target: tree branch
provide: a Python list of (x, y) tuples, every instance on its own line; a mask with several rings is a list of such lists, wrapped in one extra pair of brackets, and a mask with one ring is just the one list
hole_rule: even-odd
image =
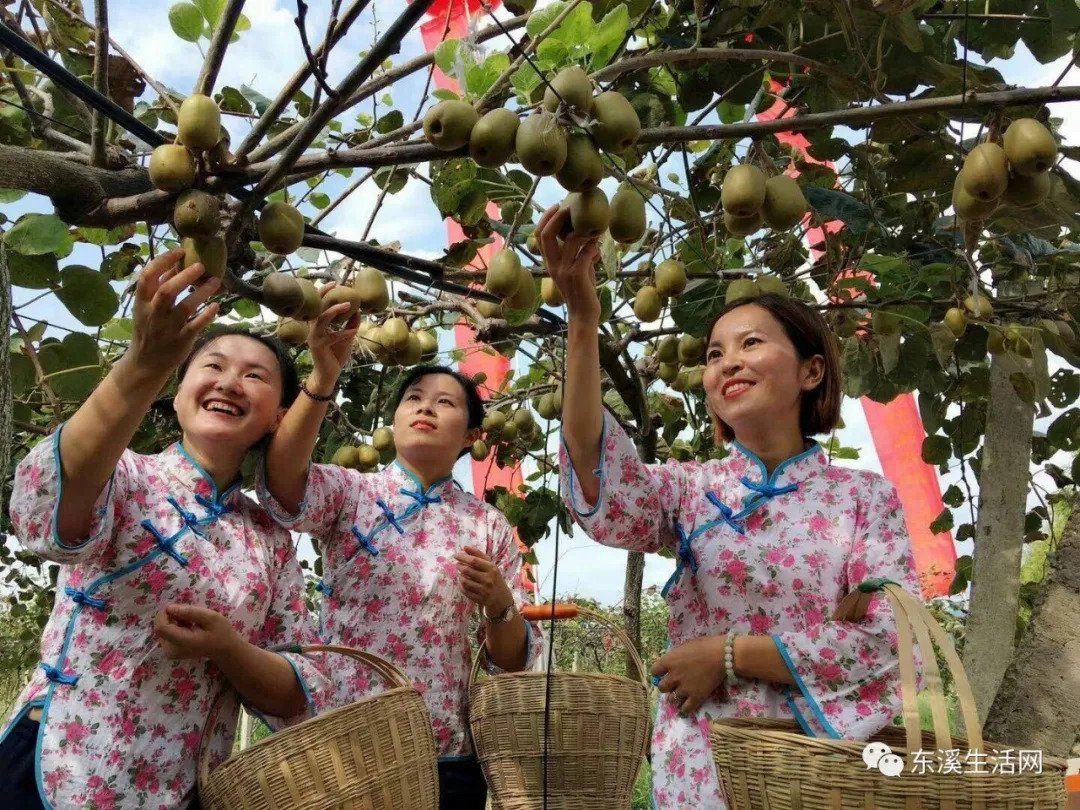
[[(95, 89), (104, 96), (108, 96), (108, 15), (107, 0), (95, 0), (95, 49), (93, 69), (94, 85)], [(106, 167), (106, 135), (109, 119), (95, 108), (92, 114), (90, 151), (91, 155), (91, 164), (96, 167)]]
[(37, 382), (42, 388), (53, 411), (54, 420), (53, 429), (62, 423), (62, 407), (56, 394), (48, 383), (47, 376), (42, 367), (31, 338), (18, 315), (13, 311), (10, 318), (23, 339), (23, 347), (34, 368)]
[(226, 52), (244, 4), (244, 0), (229, 0), (228, 4), (219, 19), (200, 74), (195, 85), (195, 92), (201, 94), (209, 96), (212, 92)]
[(313, 53), (308, 40), (306, 28), (306, 19), (308, 8), (307, 3), (302, 0), (296, 0), (297, 8), (297, 15), (293, 20), (299, 32), (301, 44), (308, 62), (308, 72), (313, 75), (329, 99), (336, 100), (337, 96), (335, 91), (329, 85), (325, 74), (316, 55)]

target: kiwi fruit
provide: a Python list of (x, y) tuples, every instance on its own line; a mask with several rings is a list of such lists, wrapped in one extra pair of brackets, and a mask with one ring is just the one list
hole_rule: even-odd
[(490, 451), (488, 446), (482, 439), (478, 439), (470, 446), (470, 454), (474, 461), (485, 461)]
[(984, 203), (997, 200), (1005, 192), (1008, 182), (1008, 163), (1005, 151), (995, 143), (985, 142), (974, 147), (966, 156), (961, 173), (963, 190), (972, 197)]
[(517, 288), (512, 294), (506, 297), (504, 303), (506, 309), (517, 310), (525, 310), (532, 309), (536, 301), (537, 293), (535, 282), (529, 270), (522, 266), (519, 271), (519, 280)]
[(305, 344), (307, 340), (309, 331), (309, 326), (306, 322), (294, 320), (290, 318), (286, 318), (281, 321), (277, 327), (276, 332), (276, 337), (287, 345), (298, 346)]
[(640, 118), (628, 99), (616, 91), (606, 91), (596, 96), (593, 100), (591, 115), (595, 119), (590, 127), (590, 131), (601, 149), (614, 154), (620, 154), (634, 145), (639, 137), (641, 129)]
[(644, 197), (635, 189), (623, 187), (617, 190), (610, 202), (610, 214), (609, 231), (613, 240), (625, 244), (630, 244), (639, 240), (645, 232), (647, 222)]
[(370, 469), (376, 466), (379, 462), (379, 451), (370, 445), (363, 444), (356, 447), (358, 467), (361, 469)]
[(516, 411), (513, 415), (513, 424), (522, 432), (530, 432), (535, 424), (535, 421), (530, 410), (523, 408)]
[(442, 151), (454, 151), (469, 143), (472, 130), (479, 120), (479, 115), (470, 103), (458, 100), (446, 100), (438, 103), (428, 110), (423, 119), (423, 129), (428, 142)]
[(299, 313), (304, 304), (304, 291), (294, 276), (285, 273), (271, 272), (264, 278), (261, 286), (263, 299), (263, 304), (277, 315), (290, 318)]
[(596, 237), (602, 234), (608, 227), (610, 220), (610, 209), (608, 201), (602, 190), (598, 188), (592, 188), (582, 192), (572, 192), (567, 198), (571, 222), (574, 232), (581, 236)]
[(782, 279), (777, 276), (769, 274), (763, 274), (756, 277), (755, 282), (762, 294), (771, 294), (786, 298), (789, 297), (787, 286)]
[(503, 317), (503, 313), (502, 306), (485, 300), (476, 300), (475, 306), (481, 316), (487, 319), (498, 319)]
[(730, 282), (725, 293), (725, 306), (735, 301), (746, 298), (751, 298), (755, 299), (760, 297), (761, 291), (757, 284), (752, 279), (737, 279)]
[(688, 282), (684, 265), (681, 261), (674, 259), (668, 259), (661, 262), (654, 271), (655, 285), (659, 294), (666, 297), (680, 295), (685, 289)]
[(541, 297), (546, 306), (557, 308), (565, 305), (565, 300), (560, 290), (552, 278), (548, 277), (544, 277), (541, 281)]
[(537, 176), (554, 176), (563, 166), (567, 158), (567, 136), (553, 114), (544, 112), (528, 116), (519, 126), (515, 138), (515, 149), (520, 163), (527, 171)]
[(731, 235), (741, 237), (747, 237), (759, 231), (763, 226), (764, 222), (761, 212), (756, 212), (746, 217), (738, 217), (733, 215), (729, 212), (725, 211), (723, 215), (723, 219), (725, 227)]
[(748, 218), (761, 211), (766, 195), (766, 177), (758, 167), (750, 164), (741, 164), (731, 168), (724, 177), (721, 190), (721, 201), (725, 214), (740, 218)]
[(288, 255), (294, 252), (300, 247), (304, 232), (304, 219), (296, 208), (282, 201), (273, 201), (264, 206), (259, 216), (258, 229), (260, 240), (269, 252), (282, 255)]
[(550, 392), (541, 396), (537, 405), (537, 410), (539, 414), (543, 419), (548, 420), (557, 419), (560, 410), (556, 405), (555, 394)]
[(392, 449), (394, 445), (393, 433), (388, 427), (380, 427), (373, 432), (372, 439), (372, 445), (378, 452), (382, 453)]
[(373, 325), (358, 334), (358, 339), (361, 346), (377, 360), (385, 365), (389, 362), (390, 357), (390, 353), (382, 327), (377, 325)]
[(686, 384), (688, 389), (697, 389), (703, 387), (703, 381), (704, 369), (700, 366), (696, 366), (685, 371), (687, 383)]
[(485, 168), (496, 168), (507, 162), (514, 150), (516, 135), (520, 122), (516, 114), (505, 108), (497, 108), (490, 111), (480, 118), (472, 128), (469, 140), (470, 155), (476, 164)]
[(182, 246), (185, 252), (184, 269), (200, 261), (203, 265), (206, 277), (224, 278), (228, 256), (224, 239), (218, 235), (209, 237), (185, 237), (182, 241)]
[(302, 291), (304, 300), (301, 309), (293, 316), (301, 320), (308, 321), (316, 319), (322, 313), (322, 301), (318, 290), (310, 280), (303, 278), (295, 278), (296, 282), (300, 287)]
[(791, 229), (801, 221), (807, 212), (808, 205), (799, 185), (794, 179), (786, 175), (776, 175), (767, 180), (765, 186), (765, 196), (761, 211), (765, 223), (775, 230), (784, 231)]
[(674, 336), (666, 336), (659, 343), (656, 350), (656, 355), (660, 363), (677, 364), (679, 357), (679, 340)]
[(966, 189), (964, 179), (965, 171), (961, 170), (954, 182), (952, 201), (954, 210), (957, 216), (963, 220), (980, 221), (985, 219), (992, 215), (998, 205), (997, 199), (983, 201), (971, 195)]
[(484, 417), (482, 423), (482, 430), (486, 433), (497, 433), (501, 431), (506, 424), (506, 415), (500, 411), (495, 410), (487, 413)]
[(658, 368), (658, 377), (664, 382), (670, 385), (678, 377), (680, 366), (676, 363), (660, 362)]
[(967, 319), (965, 313), (960, 308), (952, 307), (945, 312), (944, 322), (949, 331), (957, 338), (962, 337), (966, 331), (967, 323)]
[(335, 317), (334, 321), (344, 321), (352, 317), (360, 308), (360, 298), (353, 288), (346, 286), (336, 286), (327, 291), (321, 298), (322, 311), (325, 312), (332, 307), (341, 304), (348, 304), (349, 308), (346, 312)]
[(526, 239), (526, 248), (531, 253), (536, 254), (541, 252), (538, 239), (535, 233), (529, 233)]
[(964, 302), (965, 309), (974, 317), (981, 320), (988, 320), (993, 317), (993, 306), (989, 299), (983, 295), (978, 295), (974, 296), (968, 295)]
[(1042, 202), (1048, 197), (1050, 189), (1050, 176), (1048, 172), (1041, 172), (1028, 175), (1019, 174), (1014, 171), (1010, 175), (1008, 184), (1002, 198), (1002, 202), (1022, 208), (1034, 207)]
[(633, 310), (637, 318), (643, 322), (654, 322), (659, 318), (662, 310), (662, 302), (656, 287), (647, 285), (640, 288), (636, 294), (633, 306)]
[(351, 469), (356, 469), (359, 465), (359, 461), (357, 448), (345, 445), (337, 449), (331, 458), (331, 463), (335, 465)]
[(215, 148), (221, 137), (221, 121), (220, 110), (216, 102), (210, 97), (200, 94), (193, 94), (184, 100), (179, 109), (177, 119), (177, 132), (179, 141), (189, 148), (199, 150), (209, 150)]
[(395, 358), (399, 365), (404, 366), (411, 366), (420, 362), (422, 358), (422, 349), (419, 337), (415, 332), (410, 332), (407, 336), (405, 346), (395, 354)]
[(560, 103), (560, 99), (578, 115), (588, 114), (592, 105), (592, 84), (584, 70), (580, 66), (574, 65), (560, 71), (548, 84), (544, 92), (543, 107), (549, 112), (555, 112)]
[(492, 294), (505, 297), (513, 295), (517, 289), (521, 279), (521, 262), (515, 251), (508, 249), (502, 249), (495, 254), (488, 264), (485, 280), (485, 289)]
[(403, 319), (396, 317), (390, 317), (383, 323), (381, 328), (383, 332), (385, 346), (392, 352), (399, 352), (405, 349), (407, 346), (410, 333), (407, 323)]
[(877, 310), (873, 313), (872, 320), (872, 325), (874, 332), (880, 335), (889, 335), (894, 334), (900, 331), (900, 319), (896, 314), (885, 310)]
[(1001, 330), (996, 328), (989, 328), (987, 338), (987, 352), (993, 355), (999, 354), (1005, 351), (1006, 334)]
[(688, 373), (684, 370), (678, 372), (674, 380), (670, 384), (672, 389), (678, 392), (685, 392), (689, 388), (688, 381), (689, 383)]
[(150, 179), (155, 188), (168, 192), (178, 192), (190, 188), (194, 183), (196, 175), (196, 165), (190, 152), (183, 146), (172, 144), (164, 144), (155, 148), (151, 154), (148, 168)]
[(556, 179), (563, 188), (570, 192), (583, 191), (598, 185), (603, 178), (604, 168), (600, 155), (587, 135), (583, 133), (573, 133), (567, 139), (566, 159), (562, 166), (555, 174)]
[(1052, 134), (1043, 124), (1032, 118), (1023, 118), (1015, 121), (1006, 129), (1003, 140), (1003, 148), (1012, 171), (1023, 176), (1031, 176), (1047, 172), (1056, 163), (1057, 153), (1057, 144)]
[(361, 310), (366, 313), (380, 312), (389, 305), (389, 293), (385, 278), (381, 271), (370, 267), (363, 267), (354, 277), (352, 285), (359, 296)]
[(219, 201), (217, 197), (199, 190), (189, 189), (180, 195), (174, 207), (173, 222), (176, 231), (183, 237), (206, 237), (215, 235), (218, 231), (220, 223)]
[(500, 435), (501, 438), (504, 443), (513, 443), (517, 438), (519, 433), (519, 429), (513, 421), (508, 421), (501, 430)]
[(679, 341), (678, 351), (680, 363), (687, 365), (695, 363), (701, 358), (704, 352), (705, 343), (703, 339), (684, 334)]
[(435, 356), (438, 352), (438, 341), (435, 335), (426, 330), (422, 330), (415, 333), (419, 341), (422, 359), (429, 359)]

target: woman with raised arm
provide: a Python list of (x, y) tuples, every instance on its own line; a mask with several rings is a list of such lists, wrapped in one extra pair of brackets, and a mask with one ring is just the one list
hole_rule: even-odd
[(875, 597), (863, 622), (829, 621), (843, 596), (866, 579), (881, 577), (920, 591), (896, 489), (879, 474), (832, 466), (822, 448), (809, 437), (830, 433), (838, 423), (841, 397), (840, 363), (834, 340), (818, 312), (777, 294), (734, 301), (721, 309), (708, 328), (704, 389), (717, 441), (730, 443), (724, 460), (651, 465), (641, 462), (633, 442), (603, 407), (597, 323), (600, 310), (594, 270), (599, 251), (594, 241), (575, 236), (559, 239), (567, 213), (553, 206), (536, 226), (547, 270), (563, 294), (568, 310), (561, 462), (562, 488), (577, 522), (597, 543), (642, 552), (672, 551), (678, 566), (663, 591), (668, 604), (670, 648), (651, 668), (661, 696), (652, 746), (654, 804), (661, 810), (719, 810), (724, 807), (709, 745), (709, 720), (726, 717), (795, 718), (807, 734), (852, 739), (866, 738), (901, 714), (894, 616), (884, 596)]
[[(280, 343), (236, 330), (204, 334), (217, 312), (217, 304), (201, 307), (220, 285), (216, 279), (202, 280), (202, 264), (180, 269), (183, 252), (175, 249), (149, 262), (137, 281), (132, 344), (89, 398), (58, 431), (35, 446), (16, 469), (10, 512), (15, 535), (28, 549), (60, 566), (54, 607), (42, 638), (42, 664), (16, 702), (16, 711), (0, 739), (0, 804), (9, 810), (183, 809), (195, 804), (196, 758), (208, 712), (223, 690), (229, 690), (211, 751), (218, 762), (231, 754), (239, 699), (251, 710), (285, 724), (310, 717), (329, 689), (328, 677), (304, 655), (269, 651), (276, 646), (318, 643), (304, 600), (304, 583), (289, 534), (240, 491), (240, 467), (247, 452), (276, 428), (298, 391), (296, 369)], [(157, 455), (141, 455), (126, 449), (144, 416), (179, 365), (174, 404), (182, 439)]]
[[(530, 667), (542, 651), (539, 626), (524, 621), (517, 607), (528, 599), (520, 579), (521, 559), (510, 524), (496, 508), (457, 487), (451, 476), (454, 465), (479, 436), (484, 406), (473, 381), (443, 366), (418, 366), (406, 375), (395, 393), (393, 425), (397, 459), (377, 474), (367, 474), (335, 465), (309, 463), (326, 410), (356, 333), (356, 319), (337, 332), (328, 325), (347, 311), (347, 303), (331, 307), (313, 325), (309, 339), (314, 370), (269, 445), (258, 497), (285, 527), (310, 534), (319, 543), (323, 564), (321, 631), (327, 642), (360, 648), (386, 658), (402, 669), (422, 694), (431, 713), (439, 760), (440, 806), (449, 810), (484, 810), (488, 790), (468, 734), (467, 709), (470, 654), (469, 620), (474, 611), (481, 611), (480, 638), (491, 671), (515, 671)], [(370, 671), (346, 661), (333, 670), (338, 703), (345, 704), (386, 689)]]

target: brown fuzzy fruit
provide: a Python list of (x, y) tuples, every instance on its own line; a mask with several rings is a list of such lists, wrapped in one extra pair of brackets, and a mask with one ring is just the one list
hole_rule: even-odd
[(183, 238), (182, 245), (185, 252), (184, 269), (200, 262), (204, 265), (205, 276), (210, 277), (223, 278), (226, 270), (228, 256), (224, 238), (217, 236), (201, 238)]
[(274, 201), (267, 204), (259, 214), (258, 229), (260, 240), (269, 252), (282, 255), (288, 255), (294, 252), (300, 247), (304, 232), (304, 219), (296, 208), (281, 201)]
[(196, 237), (206, 237), (215, 235), (218, 231), (220, 222), (219, 203), (217, 197), (199, 190), (189, 189), (180, 195), (174, 207), (173, 222), (175, 229), (181, 236)]
[(294, 276), (284, 273), (272, 272), (265, 277), (262, 284), (263, 304), (276, 314), (290, 319), (302, 310), (305, 301), (303, 289)]
[(206, 95), (195, 94), (185, 99), (179, 108), (177, 130), (179, 141), (189, 148), (200, 150), (209, 150), (215, 147), (221, 137), (221, 121), (220, 110), (216, 102)]
[(189, 188), (193, 185), (196, 175), (196, 165), (190, 152), (183, 146), (175, 144), (164, 144), (155, 148), (151, 155), (148, 169), (151, 182), (157, 189), (169, 192), (178, 192)]
[(469, 143), (472, 130), (479, 120), (479, 115), (470, 103), (458, 100), (440, 101), (426, 113), (423, 122), (424, 133), (430, 144), (443, 151), (453, 151)]

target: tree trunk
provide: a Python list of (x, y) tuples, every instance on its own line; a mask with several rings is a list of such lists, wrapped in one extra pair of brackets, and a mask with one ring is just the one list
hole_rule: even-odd
[[(10, 369), (10, 352), (6, 346), (0, 354), (0, 485), (7, 480), (13, 431), (13, 406)], [(3, 324), (5, 337), (9, 332), (11, 319), (11, 288), (6, 246), (0, 245), (0, 324)]]
[(990, 395), (979, 480), (978, 516), (976, 525), (969, 616), (966, 627), (963, 662), (973, 689), (980, 721), (984, 721), (1013, 654), (1019, 603), (1019, 587), (1033, 425), (1034, 408), (1019, 398), (1008, 378), (1018, 369), (1015, 360), (1004, 353), (992, 356), (990, 368)]
[(1041, 751), (1060, 757), (1068, 757), (1080, 733), (1080, 712), (1076, 699), (1080, 692), (1080, 594), (1080, 496), (1075, 496), (1071, 513), (1057, 548), (1050, 558), (1050, 569), (1045, 585), (1034, 601), (1031, 619), (1019, 644), (984, 723), (984, 734), (987, 739), (1015, 747)]

